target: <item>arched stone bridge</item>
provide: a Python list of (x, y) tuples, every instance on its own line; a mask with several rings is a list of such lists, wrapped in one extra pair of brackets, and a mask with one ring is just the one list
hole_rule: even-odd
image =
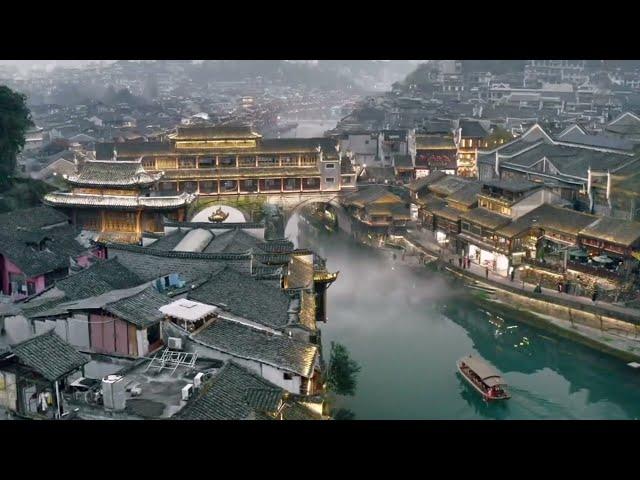
[(299, 212), (303, 207), (316, 203), (330, 205), (335, 209), (342, 212), (343, 208), (339, 200), (349, 194), (345, 192), (327, 192), (295, 193), (269, 194), (256, 195), (248, 194), (230, 195), (200, 196), (189, 211), (188, 220), (192, 219), (200, 212), (213, 206), (224, 205), (237, 209), (243, 213), (247, 221), (255, 221), (258, 212), (262, 213), (264, 206), (269, 205), (279, 206), (284, 217), (285, 226), (293, 215)]

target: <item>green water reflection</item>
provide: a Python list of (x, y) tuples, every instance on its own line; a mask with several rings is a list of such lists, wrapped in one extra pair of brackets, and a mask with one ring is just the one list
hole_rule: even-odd
[[(339, 280), (330, 287), (328, 302), (329, 322), (322, 326), (323, 345), (336, 340), (346, 345), (362, 367), (356, 396), (340, 399), (339, 406), (351, 409), (358, 419), (632, 419), (640, 417), (640, 374), (620, 361), (536, 328), (519, 323), (515, 315), (500, 316), (475, 306), (470, 293), (436, 273), (404, 267), (390, 257), (356, 245), (342, 235), (316, 234), (303, 227), (291, 232), (299, 245), (313, 248), (328, 258), (329, 269), (341, 271)], [(502, 372), (510, 387), (512, 398), (506, 402), (487, 404), (457, 374), (455, 364), (457, 359), (468, 353), (479, 354)]]

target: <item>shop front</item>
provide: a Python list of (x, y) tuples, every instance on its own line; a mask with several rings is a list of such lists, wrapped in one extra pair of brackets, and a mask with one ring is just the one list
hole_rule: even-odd
[(468, 254), (472, 262), (476, 263), (483, 267), (487, 267), (492, 271), (498, 274), (507, 277), (509, 270), (509, 258), (505, 255), (498, 252), (486, 250), (474, 244), (469, 244), (469, 252)]

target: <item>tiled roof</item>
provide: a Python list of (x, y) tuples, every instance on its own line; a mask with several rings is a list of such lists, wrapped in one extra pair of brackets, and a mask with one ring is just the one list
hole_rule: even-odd
[(624, 246), (638, 245), (640, 242), (640, 222), (631, 221), (608, 217), (601, 217), (585, 228), (580, 231), (580, 235), (586, 236)]
[(194, 195), (183, 193), (177, 196), (159, 196), (155, 197), (135, 196), (100, 195), (63, 192), (54, 192), (45, 195), (44, 202), (49, 205), (56, 206), (70, 206), (107, 207), (127, 209), (135, 209), (139, 208), (160, 210), (180, 208), (189, 204), (195, 199)]
[(234, 321), (218, 318), (193, 335), (194, 340), (215, 349), (239, 358), (253, 360), (270, 365), (283, 370), (289, 371), (308, 378), (312, 376), (316, 357), (318, 353), (318, 346), (307, 342), (303, 342), (292, 338), (285, 334), (274, 334), (262, 329), (257, 329)]
[(238, 316), (264, 324), (272, 327), (279, 328), (286, 326), (289, 321), (289, 313), (291, 298), (280, 289), (265, 284), (249, 275), (240, 273), (232, 268), (226, 267), (214, 273), (210, 279), (189, 293), (188, 298), (204, 303), (220, 306)]
[(573, 131), (558, 139), (563, 142), (580, 144), (585, 145), (610, 149), (628, 151), (632, 150), (634, 145), (633, 142), (623, 139), (601, 135), (588, 135)]
[(40, 206), (17, 210), (6, 213), (0, 214), (0, 230), (5, 230), (10, 232), (18, 228), (37, 229), (63, 223), (69, 223), (69, 218), (64, 214), (48, 206)]
[(300, 293), (300, 306), (298, 316), (298, 323), (310, 331), (317, 331), (316, 316), (316, 303), (315, 294), (307, 290), (302, 290)]
[(468, 178), (450, 175), (446, 176), (434, 182), (429, 186), (429, 190), (435, 193), (443, 195), (449, 195), (468, 185), (474, 182)]
[(266, 243), (241, 229), (232, 229), (216, 236), (203, 251), (207, 253), (245, 253), (253, 250), (262, 251)]
[(173, 251), (174, 249), (181, 241), (190, 230), (174, 230), (176, 231), (167, 234), (163, 236), (148, 246), (148, 248), (156, 250), (167, 251)]
[(509, 238), (522, 233), (531, 228), (549, 229), (561, 233), (572, 235), (577, 235), (580, 230), (594, 222), (595, 216), (569, 209), (555, 206), (547, 204), (543, 204), (507, 225), (497, 230), (496, 233)]
[(416, 149), (450, 149), (455, 150), (456, 148), (452, 135), (416, 135)]
[(11, 347), (11, 349), (18, 359), (20, 363), (31, 368), (48, 380), (53, 381), (57, 380), (88, 363), (90, 359), (76, 351), (73, 347), (64, 341), (56, 334), (52, 331), (36, 336)]
[(463, 187), (457, 190), (450, 195), (446, 197), (447, 201), (455, 202), (461, 205), (469, 207), (474, 205), (477, 201), (477, 194), (480, 193), (482, 186), (479, 182), (474, 182)]
[(354, 204), (360, 206), (375, 202), (384, 198), (391, 200), (397, 197), (397, 202), (402, 202), (402, 200), (383, 186), (372, 186), (370, 187), (362, 188), (356, 192), (348, 195), (342, 199), (343, 203), (349, 205)]
[(422, 190), (422, 189), (448, 175), (441, 171), (435, 171), (426, 176), (418, 178), (409, 183), (409, 187), (408, 187), (410, 191), (415, 192)]
[(187, 283), (207, 277), (217, 270), (227, 265), (250, 276), (252, 255), (234, 254), (217, 254), (193, 252), (162, 251), (144, 247), (116, 244), (107, 244), (110, 257), (116, 257), (119, 262), (145, 281), (153, 280), (160, 277), (174, 273), (179, 274)]
[(145, 328), (158, 322), (164, 317), (158, 308), (172, 302), (171, 298), (159, 292), (153, 287), (150, 286), (139, 293), (104, 306), (105, 310), (120, 318), (141, 328)]
[(210, 380), (205, 383), (200, 390), (173, 418), (180, 420), (241, 420), (259, 418), (274, 418), (280, 405), (286, 396), (284, 390), (274, 384), (234, 362), (230, 361)]
[(540, 183), (533, 182), (525, 180), (512, 180), (494, 179), (489, 180), (485, 180), (481, 183), (486, 186), (511, 192), (519, 193), (528, 191), (539, 188), (542, 186)]
[(75, 274), (59, 281), (55, 283), (56, 288), (64, 292), (67, 300), (75, 300), (100, 295), (112, 290), (116, 290), (130, 288), (145, 283), (142, 279), (115, 259), (99, 261)]
[(86, 249), (75, 240), (78, 233), (75, 228), (68, 225), (45, 230), (41, 229), (27, 230), (20, 227), (11, 229), (9, 224), (0, 226), (0, 252), (21, 269), (28, 278), (37, 276), (42, 274), (69, 267), (69, 258), (78, 256)]
[(312, 420), (323, 420), (323, 417), (319, 414), (310, 409), (300, 402), (295, 401), (293, 402), (287, 402), (283, 407), (281, 412), (282, 414), (283, 420), (291, 420), (295, 421)]
[(161, 174), (150, 174), (146, 172), (139, 161), (86, 161), (79, 170), (78, 175), (71, 175), (67, 178), (68, 182), (75, 185), (90, 186), (118, 186), (122, 187), (131, 186), (149, 185), (160, 179)]
[(600, 151), (584, 147), (575, 147), (563, 145), (554, 145), (542, 143), (527, 151), (499, 161), (504, 165), (512, 165), (516, 167), (532, 168), (534, 164), (545, 158), (555, 166), (561, 174), (580, 178), (586, 180), (588, 168), (600, 171), (615, 170), (635, 160), (630, 155)]
[(459, 128), (461, 128), (461, 136), (465, 138), (484, 138), (490, 134), (478, 121), (464, 120), (460, 120), (459, 124)]
[(466, 212), (461, 212), (460, 216), (462, 220), (467, 220), (489, 229), (495, 229), (503, 226), (510, 222), (510, 218), (495, 213), (483, 208), (475, 208)]

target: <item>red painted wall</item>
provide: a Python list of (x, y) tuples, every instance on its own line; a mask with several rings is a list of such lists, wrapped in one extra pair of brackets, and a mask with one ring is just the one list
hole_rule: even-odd
[[(2, 276), (1, 280), (2, 290), (2, 294), (9, 295), (9, 273), (23, 274), (22, 270), (14, 264), (7, 258), (3, 256), (0, 256), (0, 267)], [(36, 277), (28, 278), (27, 281), (35, 282), (35, 290), (37, 294), (45, 289), (45, 280), (44, 275)], [(27, 295), (18, 295), (14, 292), (12, 294), (18, 298), (23, 298)]]
[(138, 356), (136, 352), (129, 351), (129, 324), (121, 319), (93, 313), (89, 315), (90, 329), (90, 344), (92, 349), (100, 353)]

